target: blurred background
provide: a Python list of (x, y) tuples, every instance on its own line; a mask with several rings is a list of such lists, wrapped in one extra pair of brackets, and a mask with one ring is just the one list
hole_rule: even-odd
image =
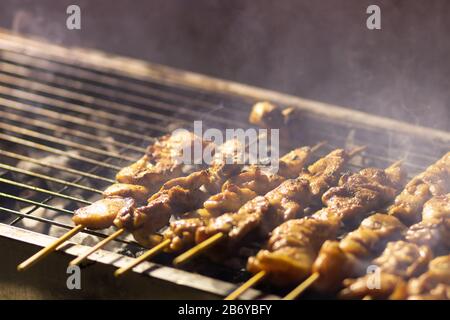
[[(389, 1), (341, 0), (282, 0), (278, 1), (262, 0), (257, 1), (243, 0), (174, 1), (160, 0), (143, 1), (71, 0), (0, 0), (0, 26), (23, 34), (41, 37), (62, 45), (93, 48), (230, 80), (250, 84), (291, 94), (399, 119), (408, 122), (450, 131), (450, 0), (393, 0)], [(66, 25), (66, 7), (71, 4), (80, 5), (82, 13), (81, 30), (67, 30)], [(367, 30), (366, 25), (366, 9), (372, 3), (381, 7), (381, 30)]]

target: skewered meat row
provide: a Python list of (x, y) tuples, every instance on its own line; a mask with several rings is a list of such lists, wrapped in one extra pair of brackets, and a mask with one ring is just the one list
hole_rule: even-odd
[(248, 202), (235, 213), (227, 213), (217, 218), (209, 220), (207, 225), (198, 229), (196, 233), (196, 242), (199, 243), (216, 234), (221, 233), (225, 235), (220, 244), (229, 248), (235, 245), (246, 236), (252, 233), (264, 237), (279, 224), (304, 214), (304, 210), (308, 207), (318, 203), (323, 193), (338, 182), (339, 177), (349, 157), (347, 153), (341, 149), (337, 149), (317, 161), (300, 174), (298, 178), (284, 181), (280, 186), (269, 192), (264, 196), (259, 196)]
[(172, 135), (166, 135), (160, 138), (152, 145), (148, 147), (145, 155), (136, 162), (120, 170), (116, 177), (117, 182), (106, 189), (104, 193), (104, 199), (99, 200), (89, 206), (78, 209), (75, 213), (73, 220), (77, 225), (80, 224), (92, 229), (101, 229), (110, 227), (114, 219), (121, 210), (128, 210), (137, 204), (146, 202), (147, 198), (165, 182), (182, 174), (183, 170), (189, 171), (189, 168), (180, 160), (184, 150), (189, 150), (191, 155), (195, 154), (191, 150), (197, 144), (206, 146), (211, 144), (192, 133), (186, 134), (179, 132)]
[[(348, 279), (343, 282), (346, 288), (341, 291), (341, 297), (346, 298), (361, 298), (368, 295), (375, 298), (386, 299), (395, 299), (399, 298), (405, 287), (405, 280), (418, 275), (425, 271), (426, 266), (434, 254), (448, 253), (450, 250), (449, 240), (450, 232), (450, 209), (448, 203), (449, 195), (436, 197), (425, 203), (422, 215), (422, 221), (410, 227), (405, 233), (405, 241), (390, 242), (381, 256), (372, 261), (372, 264), (380, 267), (381, 277), (381, 281), (384, 286), (377, 290), (372, 290), (367, 286), (367, 282), (373, 278), (373, 275), (368, 275), (355, 279)], [(347, 270), (351, 269), (350, 263), (346, 263), (343, 269)], [(349, 273), (339, 270), (341, 280), (344, 275)], [(364, 273), (362, 267), (358, 274), (353, 274), (357, 276)], [(347, 253), (347, 262), (351, 261)], [(364, 266), (370, 264), (365, 261)], [(334, 257), (330, 256), (330, 260)]]
[(450, 151), (438, 161), (429, 167), (423, 172), (409, 182), (403, 191), (395, 200), (394, 204), (389, 210), (389, 214), (393, 215), (407, 225), (410, 225), (419, 221), (424, 203), (434, 196), (444, 195), (450, 191)]
[(171, 239), (170, 244), (166, 251), (178, 251), (182, 249), (195, 244), (195, 234), (197, 229), (205, 225), (211, 218), (219, 216), (227, 212), (235, 212), (247, 202), (259, 195), (263, 195), (281, 184), (286, 178), (290, 178), (296, 176), (300, 173), (311, 154), (311, 148), (307, 147), (294, 149), (279, 160), (279, 168), (278, 175), (263, 171), (259, 166), (252, 166), (239, 174), (228, 179), (224, 184), (221, 192), (209, 197), (203, 204), (204, 208), (197, 211), (194, 215), (190, 215), (184, 218), (173, 221), (168, 228), (163, 234), (163, 239)]
[[(113, 224), (119, 228), (125, 228), (131, 231), (136, 230), (145, 226), (149, 230), (157, 229), (167, 224), (172, 211), (175, 214), (184, 212), (185, 208), (192, 209), (199, 205), (209, 195), (207, 190), (213, 190), (230, 176), (240, 170), (242, 165), (237, 163), (236, 158), (240, 152), (244, 152), (243, 147), (237, 140), (229, 140), (219, 148), (215, 155), (210, 169), (194, 172), (185, 177), (174, 178), (166, 182), (157, 193), (148, 199), (148, 204), (137, 208), (136, 201), (132, 198), (111, 197), (100, 200), (100, 204), (96, 203), (77, 210), (73, 219), (76, 224), (81, 224), (89, 228), (108, 227)], [(107, 202), (113, 202), (117, 204), (122, 201), (123, 206), (118, 205), (108, 206)], [(98, 223), (100, 217), (102, 224)], [(199, 188), (203, 186), (205, 190)]]
[(381, 207), (393, 199), (404, 182), (405, 173), (398, 163), (384, 170), (372, 168), (363, 169), (358, 173), (343, 176), (340, 180), (339, 185), (328, 190), (321, 198), (326, 207), (315, 213), (311, 216), (285, 222), (274, 230), (268, 242), (266, 249), (259, 251), (257, 255), (248, 259), (247, 269), (253, 273), (263, 271), (267, 272), (270, 281), (276, 284), (295, 284), (311, 274), (314, 261), (322, 244), (327, 240), (335, 239), (343, 224), (351, 224), (359, 220), (366, 214)]

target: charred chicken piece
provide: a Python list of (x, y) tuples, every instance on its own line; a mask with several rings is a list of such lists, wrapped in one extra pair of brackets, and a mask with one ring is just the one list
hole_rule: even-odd
[(429, 167), (422, 173), (409, 182), (402, 193), (396, 198), (394, 204), (389, 210), (389, 214), (393, 215), (400, 219), (405, 224), (410, 225), (419, 221), (423, 206), (431, 197), (443, 195), (450, 192), (450, 151), (434, 164)]
[(394, 198), (399, 189), (404, 182), (406, 177), (405, 172), (400, 165), (392, 166), (385, 170), (370, 168), (361, 170), (359, 174), (345, 175), (341, 180), (338, 186), (330, 189), (322, 196), (322, 201), (332, 212), (337, 214), (339, 219), (345, 223), (351, 222), (354, 218), (359, 216), (361, 211), (368, 212), (374, 210), (381, 203), (386, 203)]

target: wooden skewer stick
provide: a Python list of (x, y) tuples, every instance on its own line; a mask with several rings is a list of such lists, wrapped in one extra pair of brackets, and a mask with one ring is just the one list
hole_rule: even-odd
[(93, 247), (91, 248), (85, 253), (79, 256), (70, 262), (69, 265), (77, 265), (81, 263), (83, 261), (89, 256), (96, 251), (100, 249), (106, 245), (106, 244), (120, 236), (125, 230), (126, 229), (121, 228), (98, 243)]
[(62, 236), (56, 240), (46, 247), (42, 249), (32, 256), (17, 266), (17, 271), (23, 271), (27, 269), (54, 251), (62, 244), (67, 240), (71, 238), (85, 228), (81, 225), (77, 225)]
[(367, 149), (367, 146), (363, 145), (364, 146), (355, 147), (352, 151), (351, 149), (348, 153), (348, 155), (350, 158), (362, 152)]
[(263, 270), (257, 273), (247, 281), (239, 287), (224, 299), (225, 300), (235, 300), (249, 289), (254, 286), (260, 282), (267, 276), (267, 272)]
[(202, 242), (198, 244), (192, 248), (182, 254), (178, 256), (174, 259), (173, 264), (177, 266), (185, 263), (207, 250), (210, 247), (216, 244), (224, 238), (226, 236), (221, 231)]
[(116, 270), (114, 274), (117, 277), (121, 276), (141, 263), (149, 259), (160, 252), (165, 248), (170, 245), (171, 241), (171, 239), (166, 239), (143, 254), (129, 263), (129, 264)]
[(320, 275), (319, 273), (315, 272), (299, 285), (283, 298), (283, 300), (294, 300), (313, 284), (313, 283), (319, 279)]

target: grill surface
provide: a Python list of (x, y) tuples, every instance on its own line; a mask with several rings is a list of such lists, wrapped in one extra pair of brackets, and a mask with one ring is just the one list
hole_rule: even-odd
[[(317, 156), (318, 158), (336, 147), (367, 145), (368, 149), (363, 156), (355, 158), (349, 166), (349, 170), (369, 166), (385, 167), (402, 158), (411, 176), (433, 162), (450, 148), (450, 133), (419, 127), (263, 90), (140, 62), (78, 49), (67, 49), (11, 35), (0, 31), (0, 221), (0, 234), (2, 238), (45, 247), (51, 238), (47, 234), (57, 236), (71, 228), (70, 217), (75, 209), (101, 197), (101, 190), (113, 182), (116, 171), (139, 157), (154, 138), (179, 127), (190, 128), (194, 120), (203, 120), (205, 126), (219, 128), (246, 128), (249, 109), (254, 102), (263, 99), (297, 107), (302, 111), (302, 120), (298, 125), (298, 132), (291, 142), (296, 145), (308, 145), (327, 139), (328, 143)], [(186, 289), (177, 292), (176, 297), (198, 297), (223, 296), (248, 276), (241, 270), (234, 270), (202, 261), (187, 271), (171, 269), (169, 256), (163, 255), (157, 259), (158, 265), (148, 262), (139, 266), (136, 271), (160, 280), (157, 287), (168, 287), (174, 283)], [(119, 254), (104, 250), (90, 258), (115, 267), (123, 266), (141, 248), (127, 238), (116, 240)], [(93, 239), (84, 237), (81, 244), (60, 249), (71, 255), (82, 253)], [(84, 230), (85, 234), (103, 238), (109, 233)], [(261, 293), (251, 289), (243, 298), (253, 298)]]

